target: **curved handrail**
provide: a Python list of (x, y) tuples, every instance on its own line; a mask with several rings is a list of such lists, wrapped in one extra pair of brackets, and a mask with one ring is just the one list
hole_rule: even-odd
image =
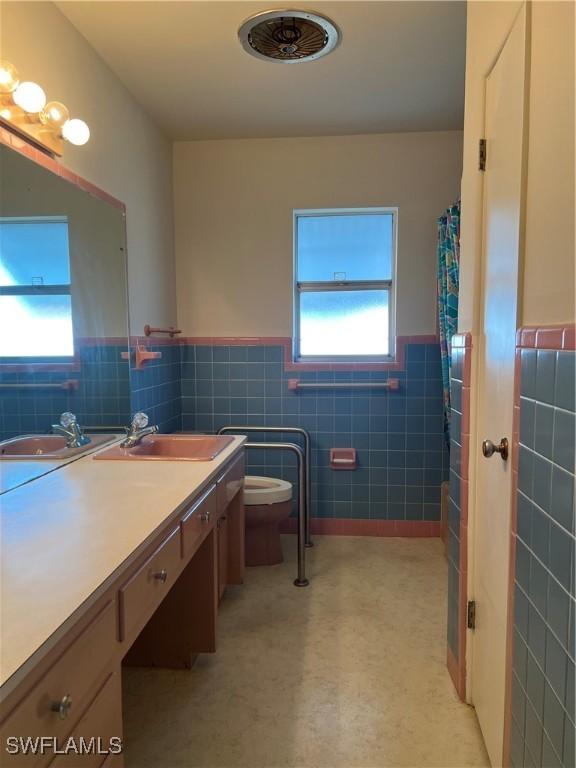
[(242, 425), (240, 426), (231, 425), (225, 426), (218, 430), (218, 434), (223, 434), (229, 432), (247, 432), (299, 434), (304, 437), (305, 490), (305, 505), (304, 509), (305, 527), (305, 546), (309, 548), (313, 546), (310, 535), (311, 486), (311, 439), (308, 431), (299, 427), (290, 427), (250, 426)]
[(245, 448), (250, 449), (288, 450), (296, 454), (298, 467), (299, 479), (298, 506), (298, 572), (297, 577), (294, 582), (294, 586), (303, 587), (309, 585), (309, 581), (306, 577), (305, 570), (305, 535), (306, 531), (305, 526), (305, 499), (306, 495), (305, 486), (305, 476), (304, 453), (301, 447), (293, 443), (267, 443), (245, 443)]

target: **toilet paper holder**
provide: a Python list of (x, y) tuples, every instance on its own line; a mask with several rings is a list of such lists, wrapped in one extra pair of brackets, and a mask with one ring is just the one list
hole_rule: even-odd
[(330, 451), (330, 468), (336, 470), (353, 470), (357, 468), (357, 458), (356, 449), (352, 448), (332, 448)]

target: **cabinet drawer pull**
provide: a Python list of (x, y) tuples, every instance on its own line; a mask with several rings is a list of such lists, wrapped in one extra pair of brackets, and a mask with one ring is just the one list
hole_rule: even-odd
[(167, 578), (167, 572), (166, 568), (161, 570), (152, 574), (152, 575), (154, 579), (162, 582), (166, 582)]
[(210, 511), (205, 511), (207, 512), (203, 512), (200, 516), (200, 520), (205, 523), (210, 521), (211, 515)]
[(70, 694), (65, 694), (60, 701), (56, 701), (52, 702), (51, 707), (51, 711), (58, 713), (59, 718), (63, 720), (67, 718), (72, 705), (72, 700)]

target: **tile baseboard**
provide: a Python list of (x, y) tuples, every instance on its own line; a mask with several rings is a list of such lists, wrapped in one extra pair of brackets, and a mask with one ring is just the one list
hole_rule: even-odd
[[(310, 522), (311, 535), (318, 535), (392, 537), (429, 538), (440, 538), (441, 528), (441, 521), (420, 521), (363, 519), (347, 518), (312, 518)], [(290, 518), (280, 527), (281, 533), (297, 533), (297, 518)]]

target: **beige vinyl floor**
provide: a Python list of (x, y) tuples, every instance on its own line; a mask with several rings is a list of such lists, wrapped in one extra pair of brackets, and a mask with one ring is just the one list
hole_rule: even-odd
[(447, 569), (439, 539), (315, 537), (316, 546), (308, 551), (310, 587), (294, 588), (296, 538), (289, 535), (282, 540), (287, 562), (275, 567), (248, 569), (245, 586), (229, 589), (221, 606), (218, 653), (201, 656), (192, 672), (136, 669), (126, 669), (123, 674), (126, 768), (380, 768), (396, 766), (455, 768), (489, 765), (473, 709), (458, 701), (446, 669), (446, 597)]

